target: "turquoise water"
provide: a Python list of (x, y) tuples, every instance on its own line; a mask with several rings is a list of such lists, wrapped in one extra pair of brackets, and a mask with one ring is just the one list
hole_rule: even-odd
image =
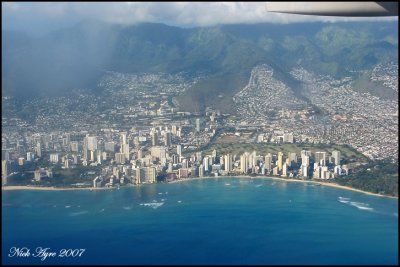
[[(171, 184), (155, 184), (111, 190), (89, 191), (36, 191), (30, 190), (2, 191), (2, 264), (398, 264), (398, 200), (372, 196), (352, 191), (308, 184), (262, 179), (250, 179), (227, 178), (196, 180)], [(30, 257), (8, 257), (11, 247), (30, 248)], [(56, 256), (47, 258), (43, 261), (33, 255), (37, 247), (49, 248), (49, 252), (57, 252)], [(86, 249), (80, 256), (59, 257), (61, 249)]]

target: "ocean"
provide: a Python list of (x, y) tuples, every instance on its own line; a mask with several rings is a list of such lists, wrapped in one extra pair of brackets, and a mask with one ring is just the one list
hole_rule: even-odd
[(60, 191), (19, 190), (2, 192), (2, 264), (89, 264), (93, 265), (144, 264), (174, 265), (215, 264), (243, 265), (254, 264), (294, 265), (349, 264), (372, 265), (398, 264), (398, 200), (368, 195), (357, 192), (330, 187), (318, 186), (308, 183), (279, 181), (271, 179), (220, 178), (216, 179), (195, 179), (183, 182), (167, 184), (152, 184), (108, 190), (88, 191), (84, 190)]

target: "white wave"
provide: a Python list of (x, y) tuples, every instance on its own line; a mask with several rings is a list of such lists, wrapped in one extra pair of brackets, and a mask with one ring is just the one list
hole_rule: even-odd
[(225, 183), (225, 185), (229, 186), (231, 184), (229, 183)]
[(179, 200), (176, 202), (180, 203), (183, 201)]
[(104, 208), (99, 211), (100, 212), (104, 212), (106, 210)]
[(165, 203), (163, 202), (153, 202), (155, 201), (148, 203), (140, 203), (141, 206), (145, 206), (152, 207), (150, 208), (156, 209), (163, 205)]
[(123, 209), (128, 210), (132, 209), (132, 206), (124, 206)]
[(164, 193), (160, 192), (157, 194), (161, 195)]
[(69, 216), (76, 216), (88, 213), (88, 211), (81, 211), (79, 212), (74, 212), (69, 214)]
[(339, 196), (338, 199), (339, 202), (347, 204), (350, 202), (350, 198), (347, 198)]
[(339, 196), (338, 199), (339, 202), (352, 206), (353, 206), (361, 210), (368, 210), (370, 211), (375, 210), (371, 207), (369, 207), (369, 204), (360, 202), (350, 201), (352, 199)]
[(360, 206), (355, 206), (359, 209), (364, 210), (375, 210), (373, 208)]
[(254, 187), (261, 187), (262, 185), (263, 184), (259, 184)]
[(350, 205), (353, 206), (357, 207), (358, 209), (365, 210), (373, 210), (373, 208), (369, 207), (369, 204), (358, 202), (350, 202)]
[(160, 200), (164, 202), (166, 200), (167, 199), (162, 199)]
[(70, 208), (72, 206), (66, 205), (65, 208)]

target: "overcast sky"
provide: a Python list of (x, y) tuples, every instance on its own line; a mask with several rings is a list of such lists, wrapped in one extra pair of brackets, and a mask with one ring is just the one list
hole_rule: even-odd
[(392, 20), (398, 18), (348, 18), (313, 16), (272, 13), (266, 11), (266, 2), (143, 2), (101, 2), (97, 3), (87, 2), (47, 2), (43, 3), (33, 2), (29, 3), (13, 2), (2, 2), (2, 28), (27, 32), (35, 35), (39, 35), (61, 27), (67, 27), (86, 19), (97, 19), (115, 23), (132, 24), (140, 22), (158, 22), (180, 27), (207, 26), (219, 24), (246, 23), (270, 22), (277, 23), (288, 23), (310, 21), (324, 21), (328, 22), (350, 20)]

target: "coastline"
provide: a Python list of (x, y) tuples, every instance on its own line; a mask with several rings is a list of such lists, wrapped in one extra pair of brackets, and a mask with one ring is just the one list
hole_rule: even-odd
[(398, 197), (379, 194), (374, 193), (346, 186), (344, 186), (334, 183), (323, 182), (306, 180), (301, 180), (284, 178), (265, 176), (258, 176), (254, 177), (250, 176), (233, 176), (229, 177), (225, 176), (207, 176), (203, 177), (191, 178), (176, 180), (167, 183), (174, 183), (187, 181), (201, 179), (209, 179), (230, 178), (237, 178), (258, 179), (270, 179), (288, 182), (299, 182), (304, 183), (319, 184), (323, 186), (333, 187), (336, 188), (353, 191), (373, 196), (384, 197), (395, 199), (398, 199)]
[(6, 191), (21, 190), (36, 190), (53, 191), (57, 191), (76, 190), (91, 190), (89, 191), (100, 190), (111, 189), (113, 188), (103, 187), (96, 187), (98, 188), (90, 187), (81, 187), (83, 188), (76, 187), (64, 188), (50, 187), (46, 187), (26, 186), (2, 186), (2, 190)]
[[(295, 182), (316, 184), (320, 184), (320, 185), (358, 192), (373, 196), (384, 197), (395, 199), (398, 199), (398, 197), (379, 194), (374, 193), (358, 189), (340, 185), (335, 183), (323, 182), (318, 181), (302, 180), (283, 178), (267, 176), (254, 176), (256, 177), (248, 176), (216, 176), (218, 177), (212, 176), (203, 176), (205, 177), (188, 178), (171, 181), (165, 183), (176, 183), (195, 180), (206, 179), (215, 179), (234, 178), (257, 179), (270, 179), (288, 182)], [(86, 190), (93, 191), (97, 190), (116, 189), (115, 187), (101, 187), (93, 188), (95, 187), (75, 188), (66, 188), (46, 187), (24, 186), (2, 186), (2, 190), (6, 191), (21, 190), (37, 190), (54, 191), (77, 190)]]

